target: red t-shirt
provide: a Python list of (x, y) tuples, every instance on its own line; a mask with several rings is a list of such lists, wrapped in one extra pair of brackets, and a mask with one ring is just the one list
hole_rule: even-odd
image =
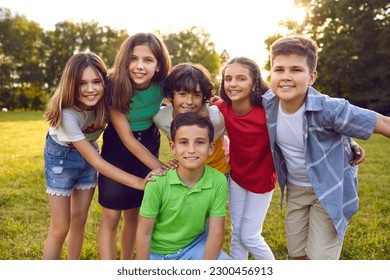
[(236, 115), (233, 111), (232, 106), (227, 104), (222, 100), (218, 100), (215, 104), (220, 110), (224, 117), (228, 135), (230, 140), (230, 162), (231, 168), (230, 175), (232, 179), (242, 187), (254, 193), (265, 193), (274, 189), (276, 181), (276, 173), (274, 167), (272, 155), (270, 147), (270, 142), (266, 124), (266, 117), (264, 108), (255, 106), (246, 115)]

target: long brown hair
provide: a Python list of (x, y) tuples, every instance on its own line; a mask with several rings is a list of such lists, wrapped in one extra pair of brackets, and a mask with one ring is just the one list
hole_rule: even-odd
[[(89, 66), (93, 68), (95, 72), (101, 79), (104, 87), (105, 83), (105, 79), (107, 75), (107, 69), (105, 63), (99, 56), (92, 52), (81, 52), (70, 57), (66, 64), (59, 83), (53, 95), (48, 102), (47, 109), (44, 115), (45, 120), (49, 122), (50, 126), (56, 128), (61, 123), (62, 117), (62, 110), (66, 108), (70, 108), (74, 106), (78, 108), (82, 108), (78, 98), (80, 94), (80, 81), (84, 70)], [(94, 123), (96, 127), (103, 127), (107, 122), (108, 116), (106, 106), (105, 97), (103, 96), (95, 106), (95, 121)]]
[(133, 49), (137, 46), (144, 45), (149, 47), (156, 58), (157, 59), (160, 71), (156, 72), (151, 80), (157, 83), (163, 81), (166, 77), (171, 67), (171, 60), (166, 47), (162, 40), (154, 34), (150, 33), (138, 33), (128, 37), (122, 44), (115, 58), (114, 66), (109, 71), (109, 82), (110, 84), (107, 90), (110, 97), (110, 102), (113, 109), (123, 113), (129, 113), (129, 105), (133, 96), (133, 91), (129, 73), (129, 65), (131, 61)]

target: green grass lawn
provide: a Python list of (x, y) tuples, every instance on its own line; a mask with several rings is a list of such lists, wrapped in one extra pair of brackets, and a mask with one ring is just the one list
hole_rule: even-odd
[[(45, 192), (45, 181), (43, 169), (43, 149), (48, 125), (42, 120), (42, 112), (0, 112), (0, 256), (0, 260), (28, 260), (41, 259), (43, 248), (49, 225), (49, 212), (47, 196)], [(381, 136), (374, 135), (369, 141), (358, 141), (366, 151), (366, 160), (360, 165), (359, 182), (360, 210), (352, 219), (348, 228), (342, 252), (341, 259), (364, 260), (390, 260), (390, 173), (388, 169), (390, 162), (390, 140)], [(276, 258), (281, 260), (288, 259), (284, 234), (284, 210), (279, 210), (280, 191), (277, 187), (264, 225), (263, 233)], [(101, 212), (96, 193), (91, 206), (86, 232), (86, 237), (82, 255), (82, 259), (98, 259), (97, 235)], [(161, 158), (164, 162), (171, 157), (165, 137), (162, 137)], [(228, 217), (226, 224), (224, 250), (229, 252), (230, 232), (230, 222)], [(65, 251), (61, 257), (66, 258)]]

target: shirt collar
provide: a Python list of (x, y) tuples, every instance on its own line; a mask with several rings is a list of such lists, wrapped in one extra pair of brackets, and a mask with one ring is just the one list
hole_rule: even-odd
[(306, 99), (306, 111), (320, 111), (323, 109), (322, 102), (322, 95), (312, 87), (310, 86), (308, 89), (308, 91)]
[[(199, 192), (203, 189), (208, 189), (212, 187), (212, 180), (211, 176), (209, 176), (210, 169), (211, 168), (206, 165), (202, 176), (200, 179), (191, 190), (191, 191), (195, 192)], [(182, 181), (178, 175), (177, 170), (173, 170), (171, 178), (170, 185), (180, 185), (184, 186), (187, 188), (189, 187), (184, 183)]]

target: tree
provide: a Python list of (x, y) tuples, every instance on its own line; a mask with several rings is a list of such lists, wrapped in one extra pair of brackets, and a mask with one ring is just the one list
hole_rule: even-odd
[[(124, 40), (129, 36), (126, 30), (114, 30), (107, 26), (100, 26), (96, 21), (76, 23), (67, 21), (57, 23), (54, 30), (45, 31), (35, 22), (29, 21), (23, 16), (12, 16), (11, 11), (5, 8), (0, 8), (0, 106), (12, 109), (18, 108), (27, 109), (43, 109), (50, 95), (57, 86), (66, 62), (73, 54), (83, 51), (92, 51), (102, 57), (109, 68), (113, 65), (116, 54)], [(174, 65), (180, 62), (190, 62), (203, 64), (210, 72), (212, 77), (216, 78), (219, 73), (221, 61), (225, 62), (230, 56), (225, 49), (220, 56), (216, 53), (214, 43), (210, 41), (210, 34), (206, 33), (203, 28), (193, 27), (175, 34), (161, 35), (168, 48)]]
[(108, 26), (99, 26), (98, 22), (93, 21), (88, 23), (84, 22), (76, 25), (79, 31), (80, 50), (89, 50), (95, 53), (103, 58), (108, 67), (112, 67), (113, 66), (116, 54), (120, 47), (123, 41), (129, 36), (127, 30), (119, 30), (117, 31), (112, 29)]
[(386, 0), (295, 0), (296, 5), (305, 7), (306, 15), (304, 22), (300, 25), (284, 23), (284, 27), (288, 25), (290, 33), (305, 34), (316, 40), (320, 48), (318, 68), (319, 75), (315, 85), (320, 91), (334, 96), (347, 98), (353, 104), (375, 110), (384, 114), (390, 114), (390, 93), (386, 87), (390, 79), (390, 55), (388, 48), (390, 41), (390, 3)]
[(67, 60), (75, 53), (83, 51), (91, 51), (102, 57), (108, 68), (112, 66), (117, 52), (121, 44), (128, 36), (127, 31), (122, 30), (116, 31), (106, 26), (100, 27), (97, 22), (90, 22), (74, 23), (70, 21), (65, 21), (56, 24), (54, 31), (48, 31), (46, 34), (45, 46), (46, 44), (46, 57), (48, 58), (46, 62), (46, 73), (48, 88), (52, 91), (54, 90), (58, 83)]
[(17, 15), (13, 17), (8, 9), (1, 9), (2, 15), (0, 22), (0, 54), (1, 58), (0, 63), (1, 74), (0, 83), (0, 94), (1, 92), (0, 106), (12, 109), (17, 106), (19, 100), (23, 100), (24, 103), (29, 102), (28, 98), (24, 91), (33, 87), (38, 89), (39, 93), (44, 86), (44, 59), (43, 36), (43, 31), (38, 24), (32, 21), (28, 21), (24, 16)]
[[(210, 41), (210, 34), (205, 32), (204, 28), (196, 27), (194, 26), (187, 30), (181, 31), (178, 33), (173, 33), (161, 36), (166, 45), (171, 56), (173, 66), (182, 62), (189, 62), (202, 64), (204, 66), (209, 70), (212, 77), (215, 78), (219, 73), (221, 62), (221, 58), (215, 50), (215, 44)], [(228, 54), (225, 52), (224, 57)]]

